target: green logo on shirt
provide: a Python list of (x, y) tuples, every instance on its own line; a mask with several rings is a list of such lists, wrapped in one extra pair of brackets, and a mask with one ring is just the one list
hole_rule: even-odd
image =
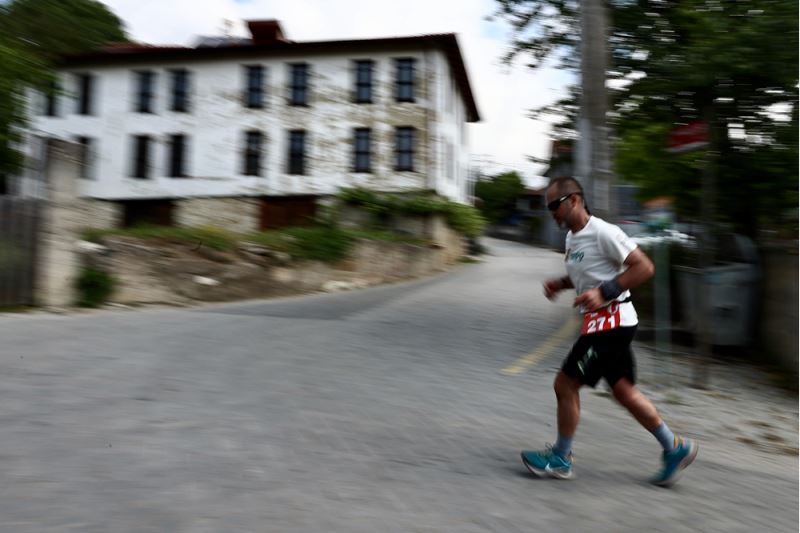
[(580, 263), (584, 257), (584, 253), (583, 251), (575, 252), (570, 252), (569, 250), (567, 251), (568, 261), (566, 262), (576, 263)]

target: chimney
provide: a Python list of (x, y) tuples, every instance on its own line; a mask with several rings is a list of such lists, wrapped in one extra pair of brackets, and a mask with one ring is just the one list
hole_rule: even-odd
[(254, 20), (246, 21), (251, 34), (253, 44), (258, 45), (273, 44), (277, 42), (290, 42), (285, 37), (279, 21), (271, 19), (269, 20)]

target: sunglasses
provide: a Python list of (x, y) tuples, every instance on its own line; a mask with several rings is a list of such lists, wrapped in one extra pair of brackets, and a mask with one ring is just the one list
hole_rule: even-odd
[(555, 212), (560, 206), (566, 200), (573, 195), (583, 195), (579, 192), (571, 192), (547, 204), (547, 209), (552, 212)]

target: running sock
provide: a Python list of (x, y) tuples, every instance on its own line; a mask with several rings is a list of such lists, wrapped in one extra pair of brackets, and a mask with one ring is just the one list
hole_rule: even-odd
[(675, 437), (672, 431), (668, 427), (665, 422), (663, 422), (651, 432), (662, 446), (665, 452), (671, 452), (675, 446)]
[(571, 451), (572, 442), (574, 437), (568, 437), (563, 435), (559, 433), (555, 444), (551, 450), (558, 455), (563, 458), (568, 458)]

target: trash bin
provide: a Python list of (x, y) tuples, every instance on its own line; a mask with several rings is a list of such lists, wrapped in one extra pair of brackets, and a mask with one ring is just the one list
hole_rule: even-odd
[[(692, 331), (697, 331), (697, 322), (701, 313), (706, 313), (710, 322), (712, 344), (722, 346), (748, 346), (753, 339), (757, 304), (757, 286), (759, 275), (758, 266), (751, 263), (731, 263), (723, 265), (716, 265), (707, 269), (703, 277), (699, 269), (679, 266), (675, 267), (682, 305), (683, 316)], [(699, 292), (702, 288), (701, 276), (709, 288), (707, 307), (703, 310), (699, 309)]]

